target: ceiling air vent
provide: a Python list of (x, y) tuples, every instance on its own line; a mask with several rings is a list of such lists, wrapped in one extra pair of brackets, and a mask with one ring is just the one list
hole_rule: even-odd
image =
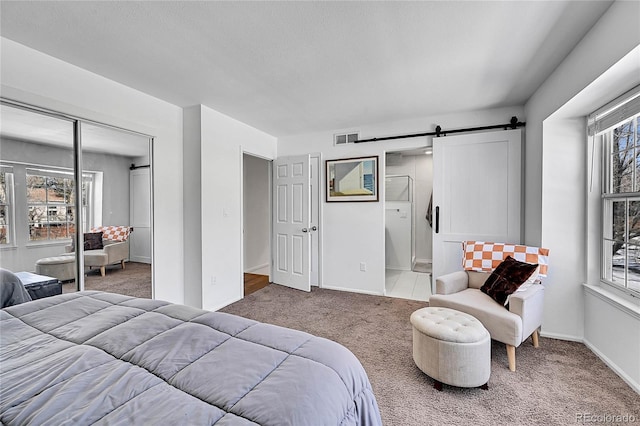
[(359, 133), (357, 132), (348, 132), (350, 133), (346, 133), (336, 134), (334, 136), (334, 145), (342, 145), (346, 144), (353, 143), (359, 139)]

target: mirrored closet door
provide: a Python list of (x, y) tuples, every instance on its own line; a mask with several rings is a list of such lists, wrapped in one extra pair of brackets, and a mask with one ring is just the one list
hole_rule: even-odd
[(23, 280), (43, 284), (48, 280), (59, 284), (59, 291), (66, 293), (82, 289), (106, 291), (139, 297), (152, 298), (152, 201), (151, 156), (152, 137), (3, 100), (0, 113), (0, 267), (16, 273)]
[(61, 282), (66, 291), (77, 291), (77, 267), (73, 244), (77, 226), (77, 186), (74, 171), (74, 120), (3, 103), (0, 109), (0, 266), (17, 274), (28, 289), (47, 295), (59, 291), (53, 283)]

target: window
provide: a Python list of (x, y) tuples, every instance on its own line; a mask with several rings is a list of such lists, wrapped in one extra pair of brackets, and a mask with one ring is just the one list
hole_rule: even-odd
[(82, 178), (82, 221), (83, 219), (82, 228), (83, 232), (89, 232), (92, 224), (96, 223), (95, 220), (95, 204), (101, 207), (102, 204), (101, 199), (97, 200), (94, 193), (94, 173), (85, 173)]
[(13, 244), (14, 229), (13, 212), (13, 167), (2, 165), (4, 166), (0, 166), (0, 245), (6, 245)]
[[(28, 227), (29, 241), (42, 241), (72, 238), (75, 232), (75, 204), (76, 198), (73, 172), (66, 169), (54, 170), (26, 168), (26, 178)], [(87, 233), (92, 223), (93, 213), (92, 204), (94, 189), (94, 173), (85, 172), (82, 179), (82, 201), (83, 221), (81, 229)]]
[(75, 232), (75, 187), (72, 173), (34, 169), (27, 169), (26, 178), (27, 206), (29, 237), (30, 241), (56, 240), (70, 238)]
[[(603, 216), (602, 239), (602, 257), (601, 279), (605, 282), (622, 288), (634, 294), (640, 295), (640, 92), (633, 99), (603, 114), (604, 118), (599, 123), (597, 118), (592, 121), (598, 124), (607, 123), (607, 128), (597, 133), (601, 138), (603, 144), (602, 207)], [(616, 117), (617, 122), (612, 123), (612, 117)]]

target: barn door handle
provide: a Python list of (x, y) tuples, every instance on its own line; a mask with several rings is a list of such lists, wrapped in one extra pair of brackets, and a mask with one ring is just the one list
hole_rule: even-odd
[(435, 211), (435, 233), (439, 233), (439, 206), (436, 206)]

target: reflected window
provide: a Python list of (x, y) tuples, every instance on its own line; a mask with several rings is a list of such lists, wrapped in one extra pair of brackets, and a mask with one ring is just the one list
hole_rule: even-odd
[[(66, 172), (41, 169), (27, 169), (26, 178), (27, 206), (29, 241), (38, 241), (55, 240), (72, 238), (75, 232), (75, 207), (76, 203), (74, 177), (72, 171)], [(86, 230), (90, 227), (85, 218), (91, 217), (91, 206), (89, 202), (93, 187), (93, 177), (89, 175), (84, 175), (82, 185), (82, 199), (83, 220), (82, 229)]]
[(13, 219), (13, 191), (14, 187), (13, 182), (13, 168), (9, 166), (0, 165), (0, 245), (8, 245), (13, 244), (15, 223)]
[(75, 221), (74, 217), (75, 197), (73, 174), (70, 174), (39, 169), (27, 169), (26, 179), (27, 207), (29, 234), (29, 241), (68, 239), (75, 233)]

